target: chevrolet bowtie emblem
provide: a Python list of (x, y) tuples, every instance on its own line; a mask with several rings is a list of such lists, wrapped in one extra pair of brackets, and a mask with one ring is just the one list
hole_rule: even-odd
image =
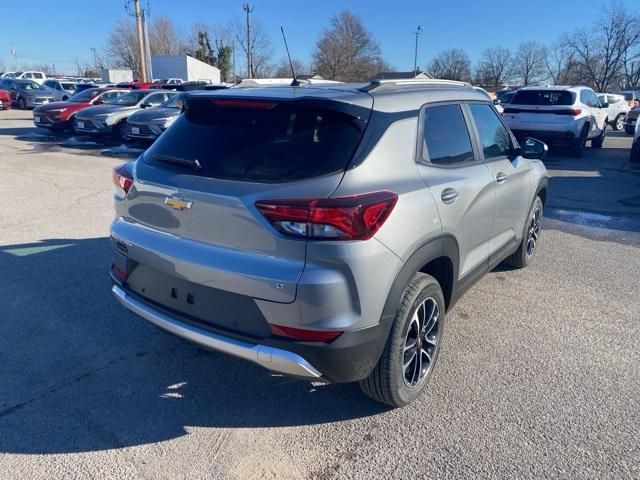
[(166, 197), (164, 203), (169, 206), (177, 210), (191, 209), (192, 205), (192, 201), (186, 201), (178, 197)]

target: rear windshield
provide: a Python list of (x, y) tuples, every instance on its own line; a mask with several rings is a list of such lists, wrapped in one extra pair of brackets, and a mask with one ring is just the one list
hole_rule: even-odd
[[(362, 128), (358, 120), (344, 113), (324, 108), (283, 103), (226, 101), (226, 106), (220, 106), (220, 100), (206, 98), (191, 101), (185, 113), (152, 146), (144, 155), (145, 161), (157, 167), (180, 170), (189, 169), (193, 174), (221, 179), (265, 183), (286, 182), (311, 178), (345, 170), (360, 140)], [(201, 168), (197, 170), (157, 160), (163, 156), (169, 156), (192, 162), (196, 160)]]
[(529, 105), (552, 106), (558, 105), (563, 106), (573, 105), (575, 98), (575, 94), (569, 91), (537, 90), (519, 90), (516, 94), (511, 103), (515, 105)]

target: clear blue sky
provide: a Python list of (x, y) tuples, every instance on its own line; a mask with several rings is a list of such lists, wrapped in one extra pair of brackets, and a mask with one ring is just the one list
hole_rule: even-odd
[[(465, 49), (475, 62), (486, 47), (497, 45), (515, 49), (520, 42), (534, 40), (547, 44), (555, 41), (562, 32), (591, 24), (598, 16), (602, 6), (613, 0), (513, 0), (509, 1), (443, 0), (400, 1), (356, 0), (348, 2), (333, 0), (307, 2), (303, 0), (254, 0), (256, 18), (265, 26), (272, 40), (275, 61), (285, 57), (279, 30), (280, 24), (285, 27), (293, 57), (308, 63), (315, 42), (332, 15), (347, 7), (358, 14), (380, 44), (385, 60), (400, 70), (412, 70), (414, 37), (410, 34), (419, 23), (425, 30), (420, 39), (418, 63), (423, 66), (442, 49), (457, 47)], [(15, 45), (21, 62), (35, 64), (55, 64), (58, 72), (74, 73), (73, 58), (90, 60), (90, 47), (102, 49), (116, 19), (124, 16), (123, 0), (75, 1), (55, 2), (40, 0), (26, 2), (4, 1), (2, 7), (5, 19), (0, 30), (0, 60), (8, 68), (14, 63), (9, 51)], [(242, 15), (242, 0), (149, 0), (152, 15), (169, 15), (178, 26), (187, 32), (196, 21), (211, 24), (222, 23)], [(628, 9), (640, 13), (640, 0), (622, 0)]]

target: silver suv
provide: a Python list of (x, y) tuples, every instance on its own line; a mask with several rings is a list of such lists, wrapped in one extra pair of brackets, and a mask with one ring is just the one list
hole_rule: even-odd
[(548, 87), (526, 87), (518, 90), (508, 107), (504, 111), (504, 119), (518, 139), (530, 136), (551, 143), (568, 146), (577, 157), (581, 155), (587, 141), (591, 141), (592, 148), (601, 148), (605, 139), (608, 120), (607, 111), (608, 103), (602, 103), (593, 90), (587, 87), (575, 86), (552, 86)]
[(486, 95), (463, 83), (436, 80), (382, 81), (365, 84), (251, 88), (186, 94), (184, 113), (135, 161), (114, 169), (116, 218), (111, 227), (114, 261), (111, 271), (114, 295), (125, 307), (163, 329), (207, 348), (235, 355), (286, 375), (333, 382), (359, 382), (367, 395), (393, 406), (404, 406), (419, 396), (432, 372), (442, 340), (446, 313), (474, 282), (505, 259), (511, 265), (524, 268), (535, 256), (547, 188), (547, 173), (541, 161), (547, 145), (528, 138), (519, 146)]

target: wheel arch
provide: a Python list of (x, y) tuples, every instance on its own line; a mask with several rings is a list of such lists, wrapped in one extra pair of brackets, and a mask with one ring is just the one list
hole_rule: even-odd
[(396, 276), (394, 283), (389, 293), (383, 309), (383, 317), (393, 316), (399, 307), (403, 292), (411, 279), (418, 272), (426, 273), (434, 277), (439, 283), (443, 292), (447, 311), (454, 298), (459, 261), (459, 248), (456, 239), (450, 235), (442, 235), (420, 246), (408, 257), (400, 271)]

